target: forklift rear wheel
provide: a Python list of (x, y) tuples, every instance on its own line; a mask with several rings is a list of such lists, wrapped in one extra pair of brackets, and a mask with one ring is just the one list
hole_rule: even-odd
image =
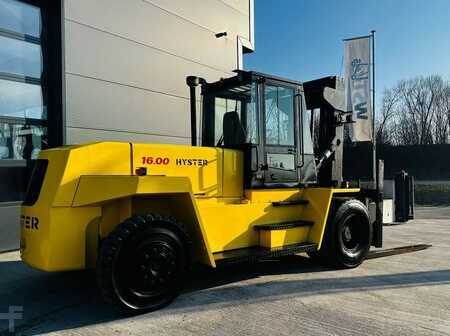
[(125, 311), (132, 312), (145, 312), (157, 310), (171, 303), (178, 295), (182, 287), (186, 273), (190, 264), (189, 242), (188, 237), (181, 225), (172, 218), (152, 214), (140, 216), (134, 216), (122, 223), (103, 241), (100, 251), (97, 264), (97, 278), (99, 286), (105, 301)]
[(334, 209), (330, 214), (330, 218), (326, 230), (321, 250), (309, 254), (313, 261), (339, 268), (354, 268), (360, 265), (364, 261), (368, 254), (371, 244), (373, 231), (366, 206), (358, 200), (353, 199), (339, 204), (335, 204)]

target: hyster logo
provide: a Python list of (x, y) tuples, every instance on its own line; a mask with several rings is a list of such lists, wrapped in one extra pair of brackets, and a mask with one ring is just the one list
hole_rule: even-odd
[(37, 217), (25, 216), (22, 215), (21, 218), (21, 225), (27, 229), (38, 230), (39, 228), (39, 220)]
[(207, 166), (208, 164), (208, 160), (200, 159), (176, 159), (176, 164), (180, 166), (180, 165), (189, 166)]

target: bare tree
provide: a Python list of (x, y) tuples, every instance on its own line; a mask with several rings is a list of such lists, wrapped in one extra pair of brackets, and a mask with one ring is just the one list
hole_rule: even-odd
[(420, 77), (408, 80), (402, 80), (393, 88), (385, 91), (383, 97), (383, 101), (379, 119), (377, 125), (377, 140), (382, 144), (384, 143), (396, 145), (412, 145), (442, 143), (450, 143), (450, 83), (443, 80), (442, 76), (434, 75), (426, 77)]
[(440, 144), (450, 143), (450, 86), (447, 85), (443, 87), (439, 94), (437, 98), (437, 102), (434, 117), (433, 134), (435, 141), (435, 143)]
[(395, 115), (397, 102), (398, 102), (400, 97), (398, 90), (392, 89), (386, 89), (383, 94), (382, 104), (379, 118), (376, 122), (376, 138), (378, 144), (393, 144), (393, 136), (392, 132), (393, 128), (392, 122)]

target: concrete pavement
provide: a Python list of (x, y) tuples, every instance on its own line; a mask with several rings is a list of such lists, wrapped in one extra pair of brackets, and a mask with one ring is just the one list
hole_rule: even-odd
[[(306, 256), (294, 256), (252, 265), (242, 265), (215, 271), (197, 270), (190, 280), (186, 290), (170, 307), (154, 313), (124, 318), (104, 305), (98, 295), (93, 274), (88, 272), (48, 274), (33, 270), (21, 263), (17, 252), (0, 254), (0, 313), (6, 313), (10, 305), (23, 306), (24, 319), (16, 321), (16, 334), (27, 335), (260, 335), (450, 335), (450, 208), (419, 208), (417, 212), (417, 219), (406, 224), (385, 228), (385, 248), (429, 242), (434, 246), (424, 251), (370, 260), (355, 270), (335, 271), (313, 265)], [(0, 320), (0, 335), (8, 335), (8, 321)]]

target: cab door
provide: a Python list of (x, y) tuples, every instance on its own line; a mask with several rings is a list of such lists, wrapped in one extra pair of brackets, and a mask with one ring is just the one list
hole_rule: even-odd
[(299, 91), (298, 87), (286, 85), (282, 82), (271, 81), (267, 80), (262, 85), (263, 92), (261, 106), (262, 104), (261, 123), (262, 127), (261, 138), (263, 157), (264, 184), (267, 186), (292, 186), (298, 184), (299, 178), (299, 167), (301, 156), (299, 152), (299, 145), (300, 141), (299, 130), (299, 105), (298, 101)]

